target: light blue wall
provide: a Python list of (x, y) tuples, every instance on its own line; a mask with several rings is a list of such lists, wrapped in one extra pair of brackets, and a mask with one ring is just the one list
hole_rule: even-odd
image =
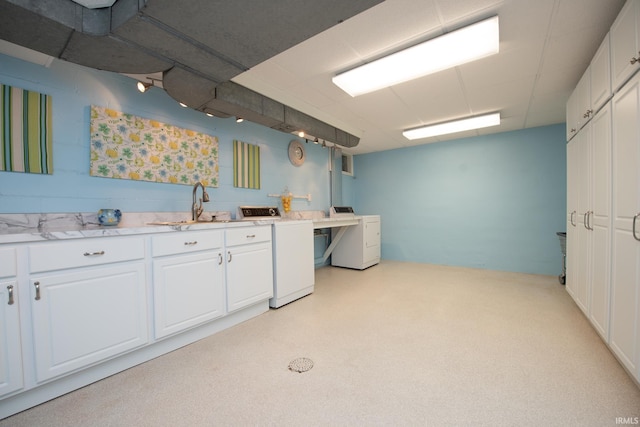
[(380, 214), (382, 218), (382, 258), (387, 259), (542, 274), (561, 274), (562, 256), (556, 232), (565, 230), (566, 195), (566, 150), (564, 125), (552, 126), (424, 145), (401, 149), (354, 156), (355, 179), (344, 177), (344, 197), (361, 214)]
[[(235, 212), (238, 205), (279, 205), (279, 199), (266, 197), (270, 193), (281, 193), (286, 185), (293, 194), (312, 194), (312, 202), (294, 200), (291, 207), (295, 210), (329, 210), (328, 151), (315, 144), (306, 144), (308, 160), (300, 167), (292, 166), (287, 157), (289, 142), (297, 137), (248, 122), (237, 124), (233, 118), (225, 119), (211, 118), (194, 110), (182, 108), (161, 89), (153, 88), (143, 94), (135, 90), (135, 80), (114, 73), (99, 71), (56, 60), (49, 69), (7, 56), (0, 55), (0, 83), (51, 95), (53, 100), (53, 129), (54, 175), (41, 175), (7, 172), (0, 172), (0, 213), (79, 212), (93, 212), (103, 207), (118, 207), (124, 212), (189, 211), (191, 203), (191, 187), (182, 185), (110, 179), (89, 176), (89, 107), (93, 104), (217, 136), (219, 140), (219, 188), (208, 188), (212, 201), (204, 207), (208, 210), (225, 210)], [(232, 139), (259, 145), (261, 150), (262, 186), (260, 190), (238, 189), (233, 187), (232, 172)]]
[[(354, 160), (355, 178), (343, 176), (343, 205), (355, 206), (357, 213), (382, 214), (382, 257), (388, 259), (558, 275), (562, 266), (556, 231), (564, 230), (566, 184), (564, 126), (559, 125), (356, 156)], [(89, 105), (98, 105), (210, 134), (219, 137), (220, 187), (207, 189), (213, 200), (206, 209), (235, 211), (239, 204), (271, 205), (279, 203), (266, 194), (281, 192), (286, 185), (295, 194), (312, 194), (312, 203), (299, 199), (293, 202), (293, 210), (329, 210), (328, 153), (318, 145), (307, 144), (307, 160), (302, 167), (292, 166), (287, 157), (288, 142), (295, 137), (251, 123), (238, 124), (232, 119), (213, 119), (189, 109), (183, 109), (163, 91), (155, 88), (142, 95), (134, 89), (134, 80), (56, 60), (49, 69), (0, 54), (0, 83), (49, 94), (53, 96), (54, 175), (46, 175), (0, 172), (0, 213), (92, 212), (104, 207), (118, 207), (124, 212), (189, 211), (191, 202), (191, 188), (181, 185), (108, 179), (89, 176)], [(262, 172), (262, 190), (235, 189), (232, 183), (232, 139), (237, 139), (261, 146)]]

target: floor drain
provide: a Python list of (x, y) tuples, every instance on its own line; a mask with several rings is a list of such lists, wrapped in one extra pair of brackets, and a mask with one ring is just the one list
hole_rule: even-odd
[(314, 365), (314, 362), (310, 359), (302, 357), (304, 358), (298, 358), (291, 361), (288, 367), (291, 371), (300, 373), (309, 371)]

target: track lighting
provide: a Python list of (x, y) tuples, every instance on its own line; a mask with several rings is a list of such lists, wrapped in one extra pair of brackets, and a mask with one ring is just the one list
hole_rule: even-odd
[(142, 93), (146, 92), (149, 87), (153, 86), (153, 83), (148, 83), (140, 81), (137, 84), (137, 89)]
[(302, 136), (303, 138), (305, 134), (304, 131), (299, 131), (298, 134), (298, 136), (302, 138)]
[(155, 82), (160, 80), (150, 77), (146, 76), (145, 79), (150, 81), (143, 81), (141, 80), (137, 82), (137, 89), (142, 93), (146, 92), (149, 88), (155, 86)]
[(240, 123), (244, 121), (244, 119), (240, 117), (237, 117), (236, 120), (237, 123)]

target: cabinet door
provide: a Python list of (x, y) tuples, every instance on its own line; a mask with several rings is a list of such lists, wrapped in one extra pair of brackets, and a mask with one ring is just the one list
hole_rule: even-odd
[(598, 113), (591, 122), (592, 130), (591, 182), (592, 196), (591, 211), (589, 221), (592, 236), (592, 271), (590, 295), (590, 319), (597, 330), (607, 343), (609, 332), (610, 277), (611, 229), (611, 143), (612, 134), (611, 123), (612, 119), (611, 104), (607, 103)]
[(41, 382), (101, 361), (146, 344), (148, 340), (146, 299), (145, 266), (143, 262), (132, 263), (63, 272), (56, 274), (32, 276), (30, 280), (34, 347), (36, 366), (36, 380)]
[(273, 281), (272, 248), (271, 242), (257, 244), (231, 247), (227, 247), (227, 310), (231, 312), (263, 300), (267, 300), (273, 296)]
[(593, 58), (590, 65), (591, 73), (591, 107), (594, 112), (599, 110), (610, 98), (612, 93), (611, 88), (610, 57), (610, 36), (607, 34)]
[(578, 183), (580, 178), (578, 175), (579, 171), (578, 166), (579, 161), (578, 156), (578, 139), (574, 138), (567, 145), (567, 211), (566, 262), (566, 290), (573, 298), (575, 294), (574, 288), (577, 282), (577, 273), (578, 269), (577, 260), (577, 234), (578, 228), (577, 217)]
[(574, 291), (573, 298), (585, 315), (589, 316), (589, 292), (591, 285), (591, 255), (592, 239), (593, 235), (589, 229), (589, 217), (591, 206), (590, 187), (589, 168), (591, 157), (591, 123), (581, 130), (577, 137), (578, 166), (578, 211), (576, 220), (577, 224), (577, 250), (578, 254), (577, 265), (577, 280), (572, 286)]
[(589, 66), (580, 79), (576, 88), (577, 94), (577, 111), (578, 129), (581, 129), (591, 118), (592, 111), (591, 106), (591, 71)]
[[(636, 75), (613, 99), (613, 140), (612, 149), (613, 209), (612, 213), (613, 223), (610, 343), (611, 347), (628, 369), (640, 378), (640, 259), (640, 241), (635, 239), (633, 233), (634, 219), (640, 211), (640, 75)], [(636, 229), (636, 237), (640, 238), (640, 230)]]
[(160, 338), (200, 324), (224, 315), (225, 311), (224, 282), (224, 268), (222, 250), (187, 255), (167, 257), (153, 260), (154, 315), (155, 337)]
[(616, 19), (612, 25), (610, 32), (612, 89), (614, 93), (640, 68), (640, 62), (633, 61), (640, 56), (638, 38), (638, 25), (637, 21), (640, 7), (640, 0), (629, 0), (624, 6)]
[(578, 130), (578, 93), (577, 89), (574, 89), (567, 102), (566, 109), (566, 140), (568, 141), (572, 139), (576, 134)]
[(23, 386), (23, 371), (18, 306), (17, 281), (13, 280), (0, 280), (0, 397), (21, 389)]

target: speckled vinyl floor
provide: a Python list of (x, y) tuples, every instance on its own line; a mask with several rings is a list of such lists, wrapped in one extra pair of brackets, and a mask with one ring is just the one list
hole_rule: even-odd
[[(616, 426), (616, 418), (640, 417), (640, 389), (627, 375), (555, 277), (385, 261), (365, 271), (326, 267), (316, 271), (316, 293), (181, 349), (4, 420), (0, 427), (37, 426), (363, 426)], [(300, 358), (311, 359), (296, 362), (303, 372), (290, 369), (291, 362)]]

